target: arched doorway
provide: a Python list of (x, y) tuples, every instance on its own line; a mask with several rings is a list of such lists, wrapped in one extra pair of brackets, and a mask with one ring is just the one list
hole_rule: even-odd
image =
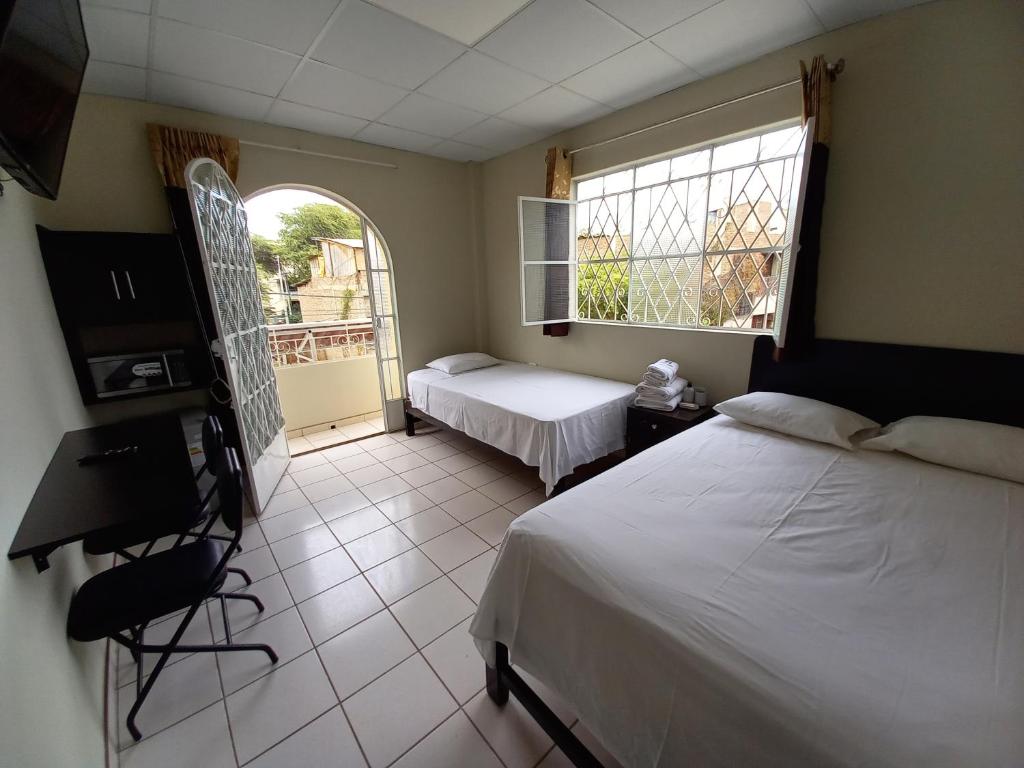
[(261, 189), (245, 197), (245, 205), (257, 264), (272, 353), (292, 455), (402, 427), (403, 379), (397, 305), (391, 258), (386, 243), (377, 228), (353, 203), (329, 191), (299, 184), (283, 184)]

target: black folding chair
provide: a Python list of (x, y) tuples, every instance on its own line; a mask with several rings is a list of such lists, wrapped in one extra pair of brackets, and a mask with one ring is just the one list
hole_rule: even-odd
[[(130, 651), (137, 665), (137, 698), (127, 716), (127, 726), (135, 741), (142, 737), (134, 722), (139, 710), (172, 653), (259, 651), (266, 653), (273, 664), (279, 659), (273, 649), (267, 644), (235, 644), (232, 639), (226, 601), (232, 598), (253, 602), (261, 613), (265, 608), (255, 595), (220, 591), (226, 578), (228, 560), (237, 549), (242, 531), (242, 507), (243, 499), (241, 471), (235, 449), (225, 448), (218, 466), (216, 489), (221, 517), (232, 533), (229, 543), (211, 538), (201, 538), (106, 570), (86, 581), (72, 598), (68, 619), (68, 635), (84, 643), (109, 637)], [(211, 598), (219, 598), (226, 636), (224, 644), (182, 645), (180, 640), (198, 610)], [(169, 642), (161, 645), (146, 644), (144, 638), (146, 626), (153, 620), (184, 608), (188, 608)], [(143, 656), (148, 653), (159, 653), (160, 657), (143, 685)]]
[[(223, 430), (216, 416), (207, 414), (202, 427), (202, 443), (206, 460), (195, 475), (197, 481), (206, 473), (214, 479), (197, 508), (183, 511), (178, 519), (134, 523), (90, 534), (83, 539), (83, 550), (90, 555), (104, 555), (114, 553), (129, 561), (148, 555), (160, 538), (178, 534), (175, 546), (181, 544), (185, 538), (214, 538), (227, 542), (231, 541), (231, 537), (209, 533), (219, 517), (218, 504), (215, 494), (218, 465), (224, 449), (224, 439)], [(240, 575), (247, 585), (253, 582), (243, 569), (231, 567), (227, 571)], [(127, 549), (142, 544), (147, 545), (139, 555), (133, 555)], [(192, 531), (201, 525), (203, 529), (198, 532)]]

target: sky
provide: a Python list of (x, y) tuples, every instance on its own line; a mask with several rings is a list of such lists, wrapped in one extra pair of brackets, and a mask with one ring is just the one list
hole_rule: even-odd
[(291, 210), (306, 203), (320, 203), (337, 204), (333, 200), (317, 193), (302, 190), (284, 189), (261, 194), (245, 203), (250, 234), (258, 234), (272, 240), (277, 240), (280, 223), (277, 213)]

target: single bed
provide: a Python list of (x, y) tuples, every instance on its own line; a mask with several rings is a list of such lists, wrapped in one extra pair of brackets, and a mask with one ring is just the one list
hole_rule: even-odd
[(529, 466), (536, 466), (549, 494), (561, 478), (570, 474), (574, 468), (596, 460), (624, 447), (626, 407), (636, 395), (633, 386), (621, 382), (519, 363), (503, 361), (496, 365), (451, 375), (429, 368), (408, 373), (407, 416), (426, 417), (442, 423), (518, 458)]
[[(898, 454), (847, 450), (748, 426), (722, 415), (669, 440), (524, 514), (510, 527), (470, 630), (487, 662), (488, 692), (499, 704), (511, 690), (577, 765), (597, 765), (508, 664), (523, 668), (560, 695), (624, 766), (736, 765), (895, 766), (1024, 765), (1024, 490), (1024, 485), (943, 467)], [(914, 412), (980, 418), (1019, 425), (1022, 415), (1010, 381), (1021, 381), (1022, 357), (869, 345), (834, 359), (827, 344), (814, 361), (782, 369), (765, 357), (766, 343), (758, 341), (750, 387), (822, 398), (846, 407), (883, 390), (890, 396), (861, 411), (885, 421)], [(952, 363), (966, 363), (990, 390), (984, 403), (951, 405), (935, 395), (911, 392)], [(886, 383), (863, 378), (888, 363)], [(844, 374), (857, 367), (859, 362), (860, 388)], [(900, 375), (914, 365), (914, 387)]]

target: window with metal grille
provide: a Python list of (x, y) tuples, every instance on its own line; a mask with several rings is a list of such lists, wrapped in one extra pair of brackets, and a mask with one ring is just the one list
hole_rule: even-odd
[[(719, 329), (774, 334), (783, 341), (787, 291), (795, 261), (794, 234), (798, 232), (810, 132), (799, 126), (786, 126), (712, 144), (577, 181), (569, 215), (552, 217), (565, 202), (524, 197), (520, 205), (524, 323), (565, 321), (544, 312), (544, 300), (567, 291), (577, 300), (569, 315), (571, 320), (667, 327)], [(562, 239), (553, 235), (552, 218), (570, 221), (568, 253), (552, 253)]]

